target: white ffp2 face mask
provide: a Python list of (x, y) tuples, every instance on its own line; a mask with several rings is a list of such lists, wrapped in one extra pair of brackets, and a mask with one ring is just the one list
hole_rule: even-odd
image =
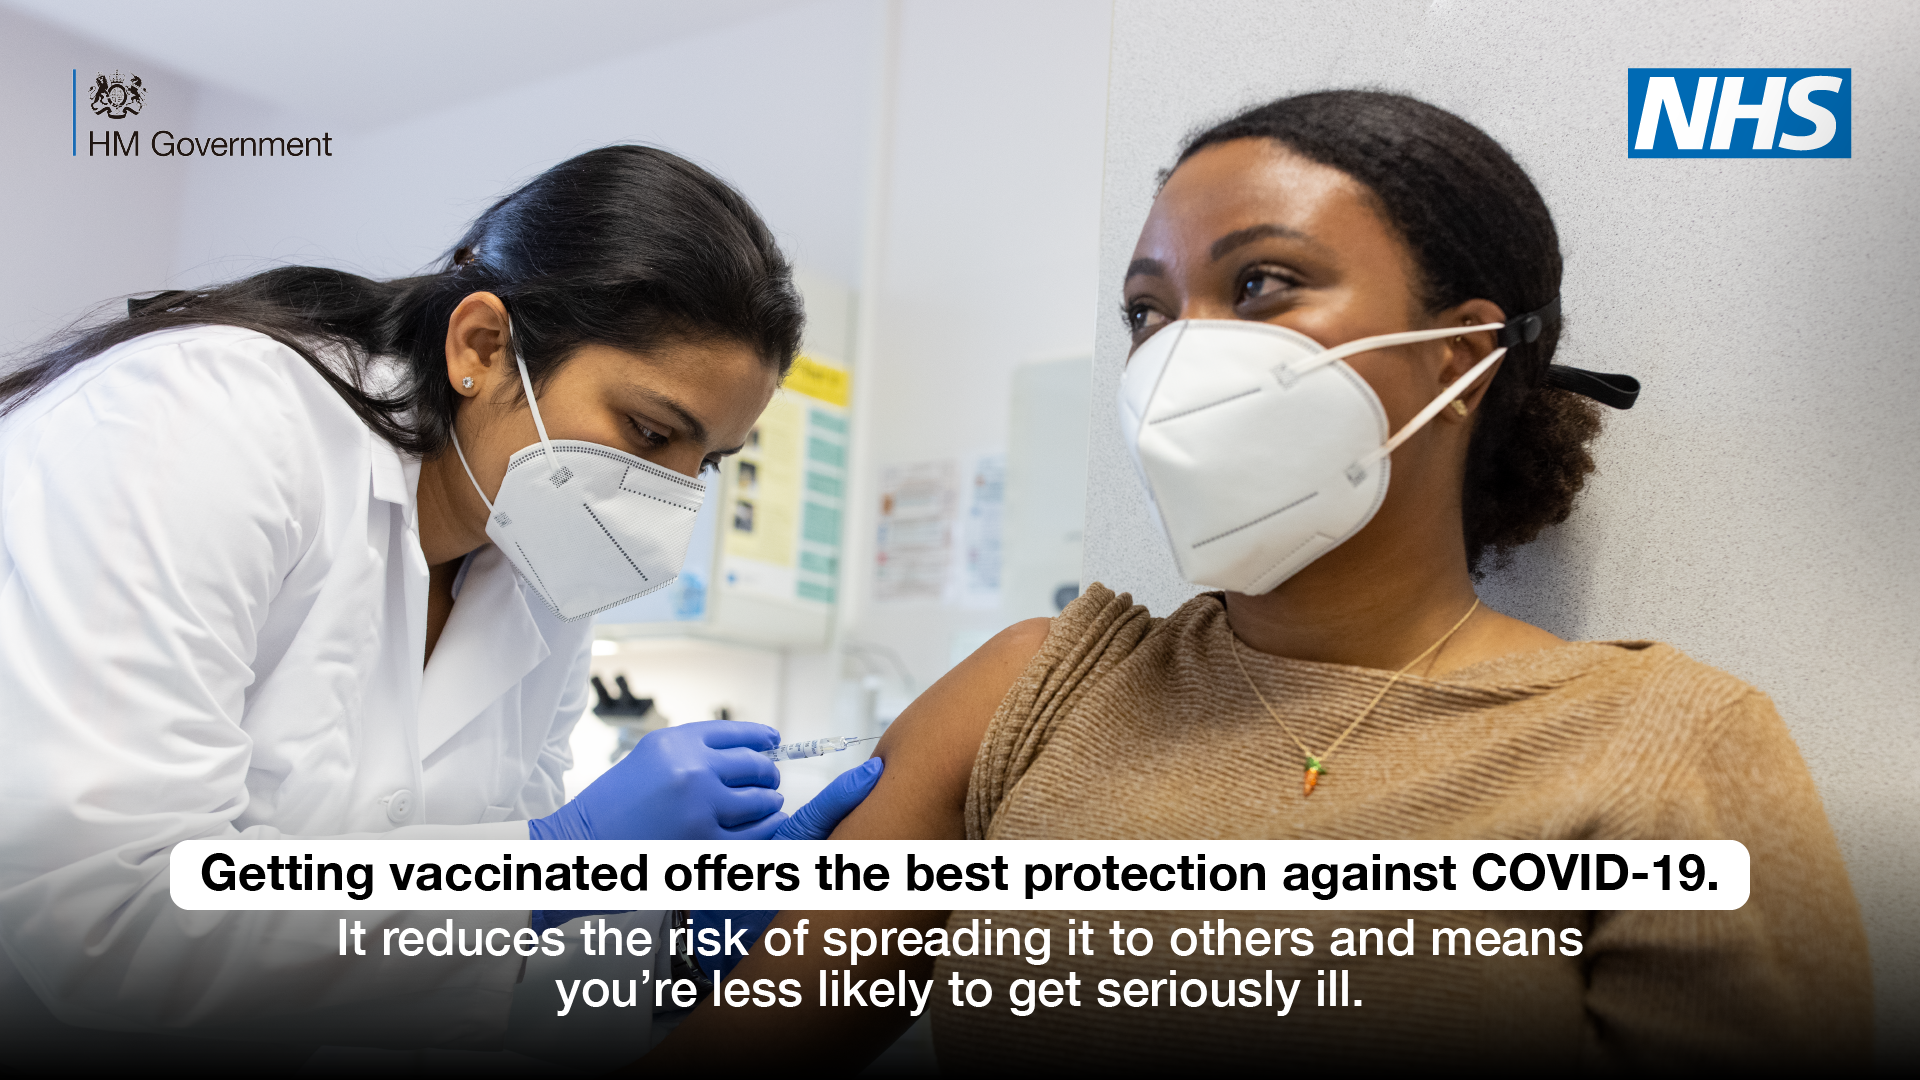
[[(1121, 382), (1118, 403), (1122, 430), (1182, 575), (1196, 585), (1248, 594), (1265, 594), (1368, 524), (1388, 491), (1390, 453), (1478, 380), (1508, 350), (1498, 347), (1440, 394), (1390, 439), (1386, 412), (1374, 391), (1343, 359), (1364, 351), (1460, 335), (1464, 328), (1446, 328), (1373, 336), (1328, 349), (1295, 331), (1260, 322), (1185, 320), (1167, 325), (1134, 352)], [(1474, 333), (1502, 328), (1495, 323), (1471, 326)]]
[(671, 584), (683, 563), (706, 490), (704, 484), (619, 450), (593, 443), (548, 438), (527, 371), (515, 348), (515, 360), (540, 441), (512, 454), (496, 497), (489, 502), (476, 481), (455, 436), (455, 450), (489, 512), (486, 534), (561, 619), (574, 622)]

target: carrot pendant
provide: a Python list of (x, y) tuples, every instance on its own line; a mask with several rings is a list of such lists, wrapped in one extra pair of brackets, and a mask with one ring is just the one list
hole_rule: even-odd
[[(1379, 703), (1407, 671), (1430, 655), (1437, 657), (1449, 640), (1481, 607), (1477, 596), (1474, 602), (1446, 634), (1400, 668), (1373, 697), (1366, 706), (1324, 751), (1329, 754), (1337, 750), (1361, 723), (1365, 721)], [(1268, 714), (1286, 733), (1305, 758), (1303, 797), (1310, 797), (1320, 778), (1328, 771), (1322, 761), (1310, 753), (1307, 746), (1266, 699), (1240, 659), (1237, 648), (1229, 651), (1249, 687)]]
[(1308, 756), (1306, 762), (1303, 797), (1310, 796), (1315, 789), (1319, 776), (1327, 771), (1320, 761), (1316, 757)]

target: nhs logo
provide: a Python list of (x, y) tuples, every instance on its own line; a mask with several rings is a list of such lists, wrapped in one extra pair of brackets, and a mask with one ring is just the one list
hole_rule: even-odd
[(1630, 68), (1628, 74), (1628, 156), (1644, 158), (1716, 158), (1851, 157), (1851, 68)]

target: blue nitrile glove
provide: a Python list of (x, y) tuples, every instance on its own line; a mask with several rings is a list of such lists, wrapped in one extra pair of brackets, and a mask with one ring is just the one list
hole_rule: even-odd
[[(879, 758), (870, 758), (861, 764), (840, 774), (821, 793), (784, 821), (773, 832), (771, 839), (826, 840), (843, 818), (862, 802), (876, 784), (885, 766)], [(727, 976), (744, 956), (744, 952), (724, 947), (730, 930), (735, 944), (743, 942), (748, 951), (778, 913), (778, 911), (695, 911), (691, 913), (697, 942), (700, 929), (717, 929), (723, 942), (723, 954), (713, 957), (700, 957), (701, 966), (709, 971), (717, 968), (721, 977)]]
[(871, 758), (841, 773), (816, 796), (773, 830), (771, 839), (808, 840), (826, 840), (845, 817), (863, 801), (877, 783), (884, 766), (880, 758)]
[(705, 721), (656, 730), (643, 737), (631, 752), (555, 813), (529, 822), (529, 836), (537, 840), (728, 840), (769, 838), (787, 818), (776, 814), (784, 800), (776, 789), (780, 781), (776, 765), (758, 752), (778, 745), (778, 732), (764, 725), (733, 721)]

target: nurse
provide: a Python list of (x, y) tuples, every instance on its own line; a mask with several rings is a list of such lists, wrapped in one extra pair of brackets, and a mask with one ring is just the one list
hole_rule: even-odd
[[(586, 706), (592, 614), (670, 583), (683, 560), (708, 469), (741, 446), (796, 354), (804, 317), (787, 262), (751, 205), (721, 180), (663, 150), (614, 145), (558, 164), (482, 214), (436, 273), (387, 282), (311, 267), (281, 268), (224, 286), (130, 302), (128, 317), (72, 334), (0, 382), (0, 928), (0, 1007), (14, 1031), (76, 1046), (146, 1047), (144, 1036), (81, 1036), (75, 1029), (243, 1037), (272, 1044), (500, 1045), (522, 975), (522, 957), (336, 957), (332, 912), (183, 912), (167, 896), (169, 852), (179, 840), (215, 836), (572, 839), (823, 837), (870, 789), (879, 763), (851, 772), (793, 819), (780, 812), (773, 729), (752, 723), (702, 722), (656, 732), (574, 800), (563, 804), (569, 733)], [(358, 915), (375, 943), (385, 925), (436, 926), (430, 913)], [(520, 915), (540, 927), (567, 913)]]

